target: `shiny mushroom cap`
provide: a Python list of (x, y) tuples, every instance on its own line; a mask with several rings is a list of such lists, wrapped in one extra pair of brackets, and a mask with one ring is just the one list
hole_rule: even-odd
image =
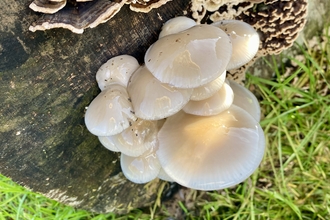
[(120, 152), (128, 156), (136, 157), (141, 155), (150, 149), (158, 146), (157, 136), (159, 128), (158, 124), (161, 122), (157, 121), (150, 121), (139, 119), (134, 122), (126, 129), (120, 133), (110, 137), (113, 143)]
[(172, 34), (175, 34), (190, 28), (196, 25), (196, 22), (192, 19), (184, 16), (181, 16), (174, 18), (167, 21), (162, 27), (162, 29), (159, 35), (159, 38)]
[(233, 20), (223, 20), (218, 22), (212, 23), (212, 25), (218, 27), (227, 33), (231, 41), (233, 49), (231, 58), (227, 66), (226, 70), (236, 69), (247, 63), (257, 54), (259, 46), (259, 36), (255, 29), (251, 26), (243, 21)]
[(164, 171), (176, 182), (182, 185), (193, 189), (204, 190), (217, 190), (236, 185), (250, 176), (260, 164), (264, 153), (265, 141), (263, 132), (259, 124), (244, 110), (234, 105), (232, 105), (229, 109), (215, 116), (195, 116), (181, 112), (167, 119), (160, 131), (158, 135), (159, 145), (157, 155)]
[(204, 85), (193, 89), (193, 92), (189, 100), (198, 101), (209, 98), (210, 97), (220, 90), (224, 83), (226, 78), (226, 71), (224, 71), (219, 77), (212, 81)]
[(131, 76), (136, 69), (138, 69), (139, 65), (138, 61), (133, 57), (129, 55), (119, 55), (121, 56), (117, 56), (110, 59), (100, 67), (96, 74), (96, 80), (100, 89), (102, 90), (106, 89), (108, 85), (110, 85), (115, 82), (120, 84), (125, 87), (127, 87), (128, 81)]
[(204, 116), (216, 115), (227, 109), (231, 106), (233, 102), (234, 96), (233, 92), (228, 82), (225, 82), (218, 92), (206, 99), (198, 101), (194, 101), (192, 100), (187, 103), (188, 104), (183, 107), (183, 111), (190, 114)]
[(226, 33), (219, 28), (208, 25), (197, 25), (189, 29), (176, 34), (169, 35), (159, 39), (149, 48), (145, 55), (145, 65), (156, 78), (163, 83), (167, 83), (178, 88), (195, 88), (210, 82), (218, 77), (224, 72), (229, 61), (232, 51), (230, 40)]
[(85, 116), (85, 123), (88, 130), (93, 134), (97, 136), (109, 136), (117, 134), (121, 132), (125, 129), (129, 127), (131, 122), (137, 120), (132, 107), (129, 97), (125, 88), (119, 84), (113, 83), (107, 89), (103, 91), (92, 101), (87, 110)]
[(192, 89), (182, 89), (173, 87), (167, 84), (164, 84), (155, 78), (145, 66), (141, 66), (132, 76), (128, 85), (128, 92), (131, 98), (132, 103), (136, 116), (142, 119), (149, 120), (154, 120), (163, 119), (180, 111), (188, 102), (190, 97), (192, 93)]
[(111, 151), (116, 152), (120, 152), (116, 146), (113, 140), (112, 139), (113, 136), (98, 136), (98, 138), (101, 144), (106, 148)]
[(159, 162), (158, 158), (155, 152), (158, 148), (151, 148), (143, 154), (137, 157), (133, 157), (122, 154), (120, 160), (122, 171), (126, 178), (135, 183), (146, 183), (156, 178), (160, 172), (161, 166)]

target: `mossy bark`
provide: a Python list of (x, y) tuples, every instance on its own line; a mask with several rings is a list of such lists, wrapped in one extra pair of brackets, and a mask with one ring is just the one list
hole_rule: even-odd
[(44, 194), (48, 197), (73, 206), (97, 212), (127, 212), (130, 208), (141, 207), (149, 204), (154, 200), (160, 181), (155, 181), (147, 185), (138, 185), (130, 182), (122, 175), (119, 162), (119, 154), (110, 152), (100, 145), (96, 137), (89, 133), (84, 124), (84, 112), (86, 107), (99, 92), (95, 79), (95, 74), (98, 68), (111, 57), (122, 54), (129, 54), (134, 56), (142, 63), (145, 51), (157, 38), (162, 24), (167, 20), (177, 15), (182, 15), (188, 6), (188, 0), (170, 2), (159, 9), (153, 10), (148, 14), (131, 12), (126, 4), (119, 13), (108, 22), (93, 29), (88, 29), (81, 35), (74, 34), (67, 30), (59, 29), (33, 33), (28, 31), (28, 26), (39, 16), (28, 8), (30, 1), (19, 0), (15, 1), (3, 0), (0, 3), (1, 12), (0, 37), (0, 99), (2, 106), (0, 112), (0, 142), (1, 146), (0, 157), (0, 173), (9, 177), (20, 184), (32, 190)]

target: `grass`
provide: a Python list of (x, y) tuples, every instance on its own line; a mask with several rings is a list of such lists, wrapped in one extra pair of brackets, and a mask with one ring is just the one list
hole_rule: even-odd
[(274, 76), (270, 80), (248, 75), (248, 86), (257, 93), (261, 101), (262, 112), (264, 116), (261, 123), (266, 135), (267, 147), (264, 159), (259, 169), (246, 181), (233, 188), (219, 191), (203, 192), (181, 188), (176, 196), (169, 201), (157, 202), (153, 206), (140, 210), (135, 210), (124, 216), (117, 216), (113, 214), (99, 215), (76, 209), (63, 205), (20, 187), (4, 176), (0, 176), (0, 219), (90, 219), (94, 220), (111, 219), (162, 219), (169, 216), (175, 219), (193, 219), (197, 217), (204, 219), (330, 219), (330, 83), (330, 37), (327, 31), (317, 39), (317, 43), (310, 47), (308, 42), (303, 46), (297, 45), (299, 53), (292, 57), (281, 55), (279, 63), (275, 58), (267, 63), (274, 69)]

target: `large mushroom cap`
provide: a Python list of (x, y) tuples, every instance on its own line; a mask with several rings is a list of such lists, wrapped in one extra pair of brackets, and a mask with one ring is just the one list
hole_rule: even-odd
[(217, 190), (235, 185), (243, 181), (251, 175), (260, 163), (264, 153), (265, 143), (263, 131), (258, 123), (244, 110), (236, 106), (232, 105), (229, 109), (215, 116), (196, 116), (187, 114), (182, 111), (166, 120), (158, 135), (159, 143), (159, 149), (157, 153), (160, 162), (165, 172), (176, 182), (184, 186), (195, 189), (204, 190)]
[(175, 88), (170, 86), (166, 84), (163, 84), (156, 79), (145, 66), (142, 66), (133, 74), (128, 85), (128, 92), (131, 98), (134, 110), (137, 117), (147, 120), (156, 120), (165, 118), (176, 113), (181, 110), (186, 103), (188, 103), (190, 97), (192, 93), (192, 89), (185, 89)]
[(96, 80), (100, 89), (103, 90), (109, 85), (115, 82), (120, 84), (125, 87), (127, 87), (128, 81), (132, 74), (139, 66), (139, 64), (137, 60), (133, 56), (127, 55), (119, 55), (121, 56), (117, 56), (110, 59), (100, 67), (96, 74)]
[(131, 122), (137, 119), (133, 111), (132, 106), (127, 93), (126, 89), (122, 86), (114, 83), (108, 89), (103, 91), (92, 101), (87, 110), (85, 116), (85, 123), (88, 130), (93, 134), (97, 136), (109, 136), (117, 134), (128, 128)]
[(182, 88), (195, 88), (205, 84), (217, 78), (224, 72), (229, 61), (232, 51), (230, 40), (226, 33), (220, 29), (216, 27), (208, 25), (197, 25), (189, 29), (179, 33), (166, 36), (155, 42), (148, 50), (145, 55), (145, 65), (156, 78), (163, 83), (167, 83), (175, 87)]

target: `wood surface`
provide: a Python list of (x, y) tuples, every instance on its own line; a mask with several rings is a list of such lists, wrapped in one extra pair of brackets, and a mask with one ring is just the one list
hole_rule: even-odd
[(28, 8), (31, 1), (19, 0), (1, 0), (0, 5), (0, 93), (0, 101), (2, 105), (0, 109), (0, 173), (11, 178), (18, 183), (34, 191), (42, 193), (48, 197), (73, 206), (97, 212), (112, 212), (123, 213), (132, 208), (145, 206), (154, 201), (157, 189), (161, 183), (157, 180), (147, 185), (139, 185), (131, 183), (122, 175), (119, 162), (119, 154), (111, 152), (102, 147), (97, 138), (88, 132), (84, 124), (84, 115), (85, 109), (96, 95), (100, 92), (95, 81), (95, 74), (98, 68), (111, 57), (122, 54), (129, 54), (135, 56), (142, 63), (145, 51), (157, 38), (162, 24), (169, 19), (178, 15), (183, 15), (189, 4), (189, 0), (171, 1), (161, 8), (153, 10), (148, 14), (132, 12), (126, 4), (117, 15), (109, 21), (93, 29), (86, 29), (82, 35), (75, 34), (65, 29), (56, 29), (34, 33), (28, 31), (28, 26), (40, 16)]

